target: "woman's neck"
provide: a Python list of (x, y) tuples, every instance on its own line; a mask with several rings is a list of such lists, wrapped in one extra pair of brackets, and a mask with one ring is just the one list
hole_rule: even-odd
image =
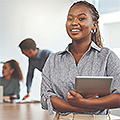
[(81, 58), (89, 48), (91, 42), (87, 42), (86, 44), (86, 42), (82, 43), (79, 43), (73, 42), (73, 46), (70, 50), (72, 54), (75, 59), (76, 64), (76, 66)]
[(91, 41), (87, 42), (79, 43), (73, 42), (73, 48), (72, 46), (71, 51), (77, 54), (83, 54), (88, 50), (91, 43)]
[(6, 80), (10, 80), (11, 78), (11, 76), (9, 74), (8, 76), (4, 76), (2, 77)]

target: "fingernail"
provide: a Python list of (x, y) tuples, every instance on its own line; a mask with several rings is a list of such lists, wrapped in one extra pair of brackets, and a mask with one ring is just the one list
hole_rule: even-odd
[(99, 98), (99, 96), (96, 96), (96, 98)]

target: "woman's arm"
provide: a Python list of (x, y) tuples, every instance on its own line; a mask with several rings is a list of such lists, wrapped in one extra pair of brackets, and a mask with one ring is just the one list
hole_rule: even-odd
[(3, 100), (10, 100), (10, 96), (3, 96)]
[(68, 91), (67, 98), (68, 100), (71, 105), (74, 106), (84, 107), (93, 108), (101, 109), (105, 109), (110, 108), (108, 109), (116, 108), (120, 107), (120, 94), (111, 94), (104, 97), (99, 98), (95, 99), (87, 99), (83, 98), (80, 94), (75, 92), (76, 91), (70, 91), (69, 93)]
[(93, 108), (89, 108), (85, 107), (87, 108), (83, 107), (78, 107), (72, 106), (67, 102), (69, 101), (66, 101), (60, 98), (56, 97), (52, 97), (50, 98), (52, 103), (53, 108), (60, 112), (82, 112), (80, 113), (84, 112), (97, 111), (98, 109)]

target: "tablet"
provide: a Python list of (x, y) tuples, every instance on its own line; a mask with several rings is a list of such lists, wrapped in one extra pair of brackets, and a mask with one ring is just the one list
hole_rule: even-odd
[(111, 84), (113, 77), (101, 76), (76, 76), (75, 79), (75, 91), (79, 92), (81, 94), (85, 97), (89, 95), (96, 95), (96, 94), (100, 96), (104, 96), (110, 94), (110, 90)]

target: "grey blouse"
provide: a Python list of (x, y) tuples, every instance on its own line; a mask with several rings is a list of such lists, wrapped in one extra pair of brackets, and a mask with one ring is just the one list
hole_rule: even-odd
[[(94, 42), (91, 42), (91, 44), (88, 50), (82, 57), (76, 67), (75, 59), (69, 50), (69, 49), (72, 44), (69, 44), (65, 51), (55, 53), (51, 54), (46, 63), (43, 69), (42, 75), (41, 94), (41, 104), (43, 109), (48, 109), (49, 113), (49, 114), (53, 114), (53, 111), (55, 111), (61, 114), (66, 115), (64, 114), (69, 114), (69, 112), (63, 113), (57, 111), (53, 108), (50, 100), (50, 96), (54, 96), (67, 100), (67, 92), (71, 90), (74, 90), (75, 78), (75, 76), (113, 76), (113, 79), (111, 87), (111, 93), (116, 93), (120, 94), (120, 60), (116, 55), (116, 54), (109, 49), (104, 47), (103, 48), (99, 48)], [(86, 112), (83, 114), (101, 114), (101, 115), (109, 113), (108, 112), (108, 110), (100, 110), (96, 112)]]

